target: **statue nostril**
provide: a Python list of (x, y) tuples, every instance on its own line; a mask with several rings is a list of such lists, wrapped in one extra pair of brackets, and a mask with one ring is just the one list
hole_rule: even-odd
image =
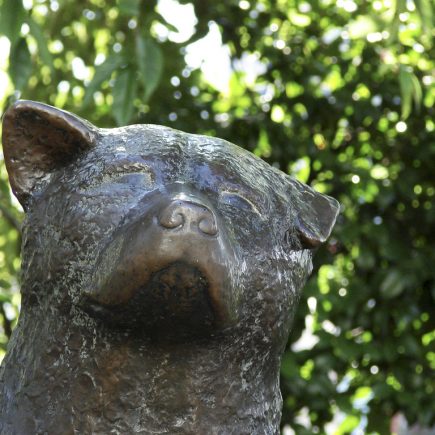
[(205, 234), (213, 236), (217, 234), (217, 228), (216, 223), (212, 215), (209, 216), (205, 217), (204, 217), (199, 220), (198, 226), (199, 230)]
[(160, 225), (164, 227), (169, 229), (173, 229), (184, 225), (185, 223), (185, 218), (184, 214), (178, 211), (178, 212), (167, 213), (167, 212), (162, 214), (159, 219), (159, 221)]

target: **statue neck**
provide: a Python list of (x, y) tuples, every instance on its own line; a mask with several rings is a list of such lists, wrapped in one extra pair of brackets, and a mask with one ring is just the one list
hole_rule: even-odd
[(279, 390), (279, 352), (270, 352), (270, 345), (264, 346), (250, 331), (236, 331), (217, 337), (184, 343), (152, 342), (107, 328), (87, 316), (73, 316), (75, 323), (63, 321), (52, 314), (35, 318), (35, 313), (26, 317), (24, 312), (16, 331), (0, 377), (0, 414), (7, 416), (2, 433), (27, 433), (68, 431), (82, 433), (108, 433), (117, 427), (119, 433), (186, 434), (209, 434), (226, 433), (249, 434), (278, 433), (281, 408), (281, 396)]

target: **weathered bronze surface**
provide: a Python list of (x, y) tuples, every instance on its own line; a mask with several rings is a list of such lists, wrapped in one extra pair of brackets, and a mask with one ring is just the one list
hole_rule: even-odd
[(68, 113), (40, 103), (19, 100), (5, 113), (3, 123), (4, 156), (13, 190), (27, 212), (23, 230), (22, 312), (0, 372), (0, 434), (8, 434), (277, 434), (281, 411), (279, 367), (300, 290), (311, 270), (312, 249), (328, 238), (338, 212), (338, 203), (287, 176), (241, 148), (220, 139), (189, 134), (156, 125), (138, 125), (115, 129), (100, 129)]

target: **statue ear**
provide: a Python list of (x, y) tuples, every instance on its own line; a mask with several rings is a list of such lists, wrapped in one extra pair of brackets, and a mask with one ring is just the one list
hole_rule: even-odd
[(75, 159), (77, 155), (93, 146), (98, 136), (98, 129), (91, 124), (69, 113), (44, 104), (31, 101), (20, 100), (7, 109), (3, 118), (2, 139), (5, 162), (12, 190), (25, 210), (33, 191), (41, 184), (49, 180), (52, 173), (61, 167), (66, 165)]
[(297, 180), (291, 179), (293, 189), (292, 201), (296, 201), (296, 217), (295, 228), (303, 248), (308, 249), (312, 249), (317, 247), (326, 241), (330, 235), (340, 210), (340, 205), (335, 199), (326, 195), (318, 193), (310, 187), (301, 183)]

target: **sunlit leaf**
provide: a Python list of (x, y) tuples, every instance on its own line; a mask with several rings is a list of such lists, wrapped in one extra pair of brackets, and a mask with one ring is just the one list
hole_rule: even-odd
[(30, 29), (30, 33), (35, 39), (37, 43), (38, 48), (38, 52), (44, 64), (50, 67), (53, 72), (53, 58), (48, 48), (48, 42), (44, 34), (42, 29), (38, 23), (30, 16), (27, 21)]
[(406, 12), (406, 0), (396, 0), (395, 4), (395, 8), (393, 18), (387, 29), (390, 35), (390, 41), (395, 42), (393, 41), (397, 40), (399, 27), (400, 25), (400, 14)]
[(27, 85), (28, 80), (31, 76), (33, 67), (32, 64), (31, 57), (27, 43), (26, 38), (21, 38), (11, 50), (11, 56), (9, 68), (9, 74), (14, 84), (16, 89), (21, 90)]
[(295, 163), (290, 166), (290, 174), (294, 176), (299, 180), (305, 183), (307, 182), (310, 174), (310, 159), (307, 155), (306, 157), (302, 157), (295, 162)]
[(364, 37), (368, 34), (377, 31), (378, 27), (376, 23), (372, 17), (365, 15), (367, 16), (360, 16), (355, 20), (351, 21), (348, 25), (348, 29), (349, 35), (352, 39), (356, 39)]
[(84, 108), (91, 103), (94, 92), (99, 91), (103, 82), (111, 78), (112, 75), (124, 62), (123, 58), (118, 54), (112, 54), (101, 64), (95, 68), (95, 73), (91, 81), (87, 87), (83, 103)]
[(422, 88), (420, 82), (414, 73), (413, 75), (412, 73), (411, 80), (412, 78), (413, 90), (413, 97), (417, 111), (421, 110), (420, 109), (421, 104), (423, 95), (422, 90)]
[(154, 40), (147, 36), (146, 35), (138, 34), (136, 38), (136, 51), (138, 68), (141, 82), (144, 88), (144, 102), (147, 102), (157, 87), (160, 81), (163, 68), (163, 58), (161, 50)]
[(352, 432), (352, 430), (356, 428), (360, 422), (360, 420), (357, 416), (351, 415), (349, 415), (345, 417), (345, 418), (342, 422), (339, 427), (334, 433), (334, 435), (341, 435), (348, 434)]
[(112, 113), (118, 125), (125, 125), (131, 120), (134, 110), (134, 100), (136, 96), (137, 86), (136, 74), (134, 70), (130, 68), (126, 68), (118, 72), (113, 88), (113, 100)]
[(20, 33), (21, 27), (25, 19), (26, 13), (23, 8), (21, 0), (3, 0), (0, 9), (0, 34), (7, 36), (13, 46), (17, 42), (20, 37)]
[(270, 157), (271, 151), (271, 145), (270, 145), (268, 136), (266, 131), (262, 129), (260, 133), (257, 145), (253, 153), (260, 157), (266, 157), (264, 158)]
[(399, 71), (399, 82), (400, 86), (402, 103), (401, 104), (402, 114), (402, 118), (404, 119), (408, 118), (411, 112), (412, 108), (412, 100), (414, 92), (414, 85), (412, 77), (413, 73), (406, 68), (402, 66)]
[(307, 15), (298, 13), (297, 11), (293, 9), (289, 11), (288, 16), (289, 19), (293, 24), (297, 26), (304, 27), (308, 26), (311, 22), (311, 18)]
[(361, 387), (357, 389), (353, 397), (354, 400), (362, 399), (366, 399), (372, 396), (372, 389), (369, 387)]
[(423, 25), (424, 30), (429, 37), (432, 37), (432, 33), (434, 25), (433, 10), (433, 3), (429, 0), (415, 0), (415, 4)]

